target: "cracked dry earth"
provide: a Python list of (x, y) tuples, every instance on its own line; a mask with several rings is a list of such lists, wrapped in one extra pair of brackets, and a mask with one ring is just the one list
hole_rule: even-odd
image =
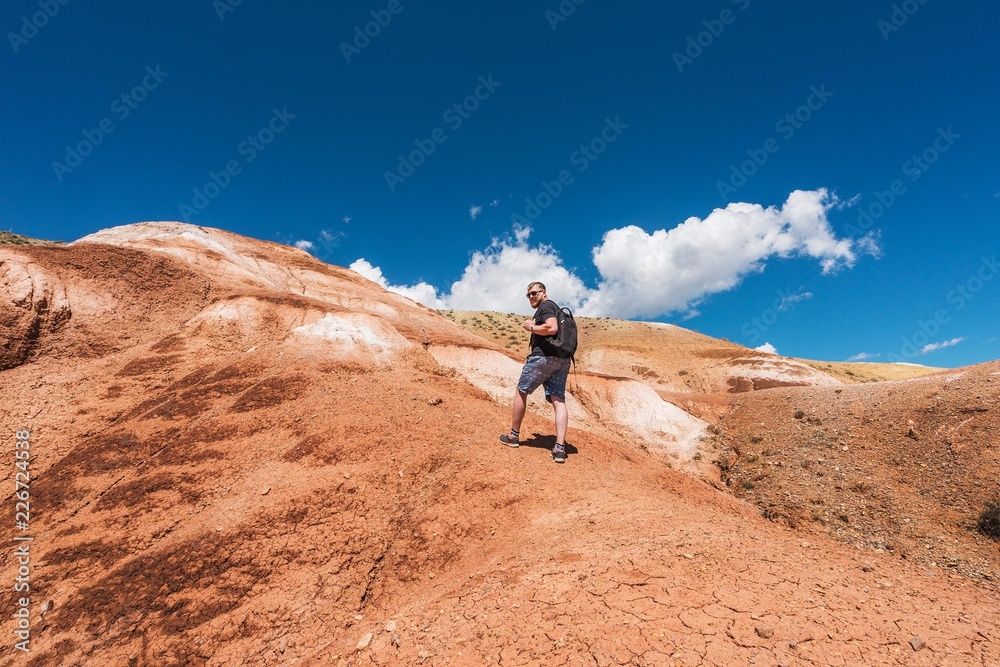
[[(476, 369), (442, 365), (438, 360), (467, 358), (437, 350), (470, 350), (499, 375), (518, 371), (517, 356), (462, 329), (438, 314), (294, 249), (194, 226), (166, 223), (118, 228), (66, 247), (0, 248), (2, 356), (0, 422), (9, 431), (30, 428), (32, 485), (31, 652), (0, 654), (2, 665), (443, 665), (996, 665), (1000, 648), (1000, 597), (994, 589), (967, 576), (765, 520), (755, 506), (678, 469), (668, 450), (622, 437), (605, 402), (600, 416), (582, 396), (566, 465), (552, 464), (550, 414), (535, 396), (517, 450), (495, 442), (509, 419), (509, 407), (469, 380)], [(583, 378), (591, 396), (623, 381), (605, 371)], [(14, 572), (13, 550), (0, 549), (0, 572)], [(2, 637), (13, 637), (14, 620), (6, 613), (0, 622)], [(13, 489), (13, 466), (3, 465), (4, 488)], [(627, 365), (630, 360), (606, 356), (602, 363)], [(0, 598), (13, 610), (9, 586)]]

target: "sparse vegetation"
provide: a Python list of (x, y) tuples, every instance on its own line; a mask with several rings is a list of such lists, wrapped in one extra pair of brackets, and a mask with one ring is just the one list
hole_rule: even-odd
[(59, 242), (56, 242), (33, 238), (13, 233), (10, 231), (0, 231), (0, 245), (8, 245), (29, 246), (42, 245), (46, 246), (63, 245)]
[(981, 533), (995, 540), (1000, 540), (1000, 503), (987, 502), (986, 506), (979, 518), (977, 524), (977, 530)]
[(758, 443), (762, 442), (763, 438), (760, 436), (749, 436), (749, 441), (754, 444), (758, 444)]
[(795, 419), (801, 419), (805, 417), (805, 412), (801, 410), (796, 410), (793, 416), (794, 416)]
[(688, 371), (683, 369), (682, 369), (678, 371), (678, 375), (683, 376), (688, 375)]

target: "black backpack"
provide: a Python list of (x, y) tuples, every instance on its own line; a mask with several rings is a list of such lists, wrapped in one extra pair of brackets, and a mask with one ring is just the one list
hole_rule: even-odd
[(549, 344), (555, 351), (557, 356), (561, 358), (574, 358), (578, 345), (578, 331), (573, 314), (567, 307), (559, 308), (557, 303), (558, 313), (557, 319), (558, 325), (558, 331), (553, 337), (548, 340)]

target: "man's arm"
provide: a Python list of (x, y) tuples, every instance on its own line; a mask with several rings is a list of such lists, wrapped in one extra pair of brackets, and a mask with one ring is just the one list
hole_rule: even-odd
[(556, 317), (550, 317), (541, 325), (535, 324), (533, 320), (527, 320), (522, 324), (526, 331), (532, 331), (534, 334), (542, 336), (551, 336), (558, 332), (558, 322)]

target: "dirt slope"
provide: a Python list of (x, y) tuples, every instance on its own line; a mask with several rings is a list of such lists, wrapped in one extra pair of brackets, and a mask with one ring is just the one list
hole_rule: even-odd
[[(537, 399), (522, 431), (531, 439), (516, 451), (495, 443), (510, 416), (502, 388), (514, 386), (519, 357), (344, 269), (324, 265), (299, 250), (178, 223), (150, 223), (112, 229), (66, 247), (0, 247), (0, 363), (0, 424), (31, 431), (31, 525), (31, 617), (31, 652), (0, 655), (0, 664), (54, 665), (639, 664), (825, 664), (988, 665), (997, 661), (1000, 596), (957, 572), (852, 547), (820, 533), (807, 535), (762, 518), (755, 507), (675, 469), (705, 424), (661, 398), (668, 389), (630, 375), (586, 371), (571, 405), (570, 458), (564, 467), (550, 463), (551, 417)], [(13, 548), (0, 551), (0, 570), (15, 572)], [(6, 489), (14, 490), (13, 458), (2, 470)], [(0, 631), (11, 638), (15, 620), (5, 614)], [(705, 371), (704, 382), (717, 382), (726, 372)], [(607, 362), (611, 371), (627, 363), (627, 354)], [(14, 609), (14, 593), (9, 586), (3, 600)], [(765, 391), (731, 396), (755, 400)]]
[(947, 568), (1000, 585), (1000, 544), (973, 530), (987, 503), (1000, 501), (1000, 425), (995, 408), (1000, 402), (1000, 361), (917, 379), (831, 389), (823, 387), (789, 389), (739, 397), (732, 412), (718, 423), (727, 480), (737, 494), (757, 503), (767, 515), (804, 530), (829, 532), (857, 545), (892, 553), (926, 566)]

